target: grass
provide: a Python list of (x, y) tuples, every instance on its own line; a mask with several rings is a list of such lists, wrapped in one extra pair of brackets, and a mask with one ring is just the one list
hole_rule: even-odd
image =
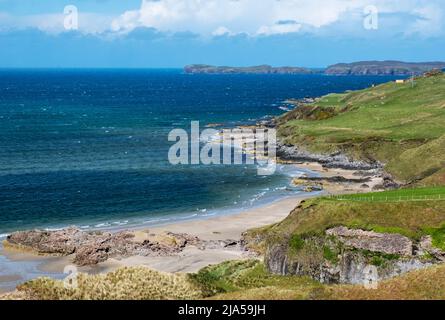
[[(312, 105), (296, 109), (284, 115), (279, 121), (278, 134), (286, 143), (297, 144), (315, 152), (324, 152), (341, 151), (360, 159), (376, 159), (386, 164), (386, 169), (402, 182), (414, 182), (427, 178), (445, 167), (445, 94), (445, 75), (417, 79), (415, 87), (410, 84), (397, 84), (393, 82), (362, 90), (324, 96)], [(321, 113), (324, 109), (329, 110), (331, 117), (315, 118), (311, 115)], [(310, 111), (310, 117), (306, 117), (305, 107)]]
[[(319, 198), (307, 200), (295, 209), (281, 222), (262, 230), (255, 230), (257, 237), (265, 240), (261, 247), (266, 248), (268, 243), (276, 243), (287, 239), (299, 239), (311, 234), (324, 234), (325, 230), (337, 226), (345, 226), (351, 228), (357, 228), (379, 232), (394, 233), (401, 234), (418, 241), (423, 235), (435, 234), (435, 238), (439, 239), (439, 234), (445, 234), (443, 227), (445, 223), (445, 201), (434, 200), (428, 201), (423, 200), (417, 201), (355, 201), (360, 195), (347, 195), (341, 201), (334, 198)], [(422, 196), (426, 194), (436, 194), (442, 192), (444, 188), (403, 189), (399, 190), (368, 194), (368, 200), (378, 196), (384, 198), (393, 196), (406, 195)], [(264, 232), (260, 237), (259, 232)]]
[(387, 191), (383, 192), (379, 192), (356, 194), (352, 194), (333, 196), (326, 198), (327, 199), (337, 201), (364, 201), (368, 202), (405, 201), (414, 201), (437, 200), (445, 200), (445, 187), (430, 187), (426, 188), (410, 188)]
[(291, 276), (282, 276), (269, 274), (262, 263), (256, 260), (247, 260), (243, 261), (230, 261), (224, 262), (218, 265), (206, 267), (197, 273), (191, 276), (195, 284), (203, 289), (208, 299), (241, 299), (246, 292), (253, 292), (256, 299), (310, 299), (314, 292), (323, 287), (321, 284), (307, 277)]
[(77, 277), (77, 287), (66, 287), (63, 281), (46, 278), (40, 278), (26, 282), (18, 287), (18, 296), (24, 299), (41, 300), (150, 300), (173, 299), (196, 299), (202, 297), (202, 293), (199, 287), (189, 281), (186, 275), (179, 275), (164, 273), (142, 267), (122, 268), (106, 274), (93, 275), (79, 274)]
[(437, 228), (430, 227), (428, 228), (424, 228), (424, 232), (432, 237), (432, 244), (433, 246), (442, 250), (445, 250), (445, 224), (443, 224), (443, 225)]
[(289, 242), (289, 246), (292, 250), (297, 251), (303, 248), (305, 242), (299, 234), (295, 234), (291, 236)]

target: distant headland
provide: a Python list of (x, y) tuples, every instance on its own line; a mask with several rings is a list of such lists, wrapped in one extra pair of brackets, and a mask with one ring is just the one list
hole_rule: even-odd
[(190, 74), (314, 74), (337, 75), (392, 75), (396, 76), (419, 75), (434, 69), (439, 69), (441, 70), (445, 68), (445, 62), (420, 62), (382, 61), (361, 61), (359, 62), (334, 64), (324, 69), (313, 69), (301, 67), (273, 67), (269, 65), (265, 65), (246, 67), (220, 66), (216, 66), (201, 64), (188, 65), (184, 67), (184, 72)]
[(192, 65), (184, 66), (184, 72), (192, 74), (310, 74), (314, 72), (313, 70), (307, 68), (299, 67), (273, 67), (269, 65), (265, 65), (246, 67), (215, 66), (202, 64), (196, 64)]

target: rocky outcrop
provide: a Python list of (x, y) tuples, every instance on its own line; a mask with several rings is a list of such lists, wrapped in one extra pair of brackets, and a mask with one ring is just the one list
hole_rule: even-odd
[(271, 273), (283, 275), (303, 275), (308, 276), (323, 283), (336, 283), (363, 284), (368, 281), (371, 273), (374, 281), (390, 278), (412, 270), (423, 268), (442, 261), (445, 257), (445, 252), (432, 247), (430, 239), (424, 238), (418, 243), (400, 234), (380, 233), (357, 229), (351, 229), (341, 226), (326, 230), (325, 234), (317, 236), (313, 235), (305, 237), (302, 244), (297, 248), (293, 248), (289, 245), (289, 241), (280, 241), (268, 245), (265, 256), (265, 264)]
[(82, 232), (78, 229), (74, 228), (69, 228), (58, 231), (43, 231), (39, 230), (23, 231), (16, 232), (8, 235), (6, 241), (10, 244), (21, 246), (35, 251), (41, 254), (46, 254), (69, 255), (75, 252), (80, 243), (86, 242), (89, 237), (87, 233)]
[(442, 262), (445, 262), (445, 252), (437, 248), (433, 247), (432, 242), (432, 237), (430, 236), (423, 236), (420, 241), (418, 249), (419, 250), (419, 254), (424, 254), (426, 253), (430, 255), (436, 259)]
[(339, 152), (332, 153), (327, 155), (321, 154), (311, 153), (303, 149), (293, 145), (289, 145), (278, 142), (277, 145), (277, 157), (285, 161), (304, 161), (317, 162), (321, 164), (327, 168), (338, 168), (354, 170), (369, 170), (373, 169), (382, 168), (382, 164), (376, 161), (370, 162), (360, 161), (354, 160)]
[(407, 256), (411, 256), (413, 252), (413, 245), (411, 240), (403, 235), (397, 234), (379, 233), (371, 231), (366, 231), (358, 229), (349, 229), (345, 227), (337, 227), (326, 230), (327, 235), (335, 237), (344, 245), (357, 249), (383, 253)]
[(164, 256), (177, 254), (183, 250), (186, 246), (191, 245), (195, 246), (202, 250), (217, 247), (232, 248), (238, 246), (238, 241), (233, 240), (209, 241), (204, 241), (197, 237), (188, 234), (167, 232), (159, 235), (147, 235), (143, 237), (138, 237), (134, 232), (126, 231), (113, 233), (109, 232), (86, 232), (73, 227), (55, 231), (46, 231), (40, 230), (22, 231), (13, 233), (6, 238), (6, 244), (33, 251), (39, 254), (43, 254), (65, 256), (73, 255), (73, 262), (80, 266), (93, 265), (105, 261), (110, 258), (121, 258), (134, 255), (149, 256)]

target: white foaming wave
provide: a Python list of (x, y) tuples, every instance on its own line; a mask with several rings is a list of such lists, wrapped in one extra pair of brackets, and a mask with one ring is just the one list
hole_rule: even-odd
[(116, 221), (111, 223), (114, 225), (120, 225), (118, 226), (122, 225), (126, 225), (130, 222), (127, 220), (123, 221)]
[(100, 223), (95, 225), (94, 227), (97, 228), (102, 228), (111, 226), (111, 224), (107, 222), (105, 223)]
[(159, 218), (155, 219), (146, 220), (142, 223), (146, 224), (150, 224), (152, 223), (161, 222), (170, 221), (172, 219), (168, 218)]
[(211, 212), (213, 213), (207, 213), (199, 215), (205, 217), (211, 216), (215, 216), (216, 214), (216, 212)]
[(194, 214), (188, 215), (186, 216), (178, 217), (179, 220), (183, 220), (192, 218), (198, 216), (198, 214), (196, 213)]
[(55, 231), (59, 231), (65, 229), (62, 227), (56, 227), (58, 228), (54, 227), (48, 227), (43, 229), (46, 231), (50, 231), (49, 232)]
[(267, 193), (263, 191), (264, 192), (261, 192), (257, 194), (255, 194), (252, 198), (247, 201), (251, 202), (249, 203), (252, 204), (257, 201), (261, 198)]

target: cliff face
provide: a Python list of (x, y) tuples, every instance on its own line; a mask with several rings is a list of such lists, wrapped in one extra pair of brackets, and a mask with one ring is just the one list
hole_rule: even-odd
[[(433, 265), (434, 259), (425, 258), (426, 254), (430, 257), (431, 248), (427, 246), (428, 238), (424, 239), (420, 244), (416, 244), (406, 237), (399, 234), (389, 234), (366, 231), (358, 229), (349, 229), (345, 227), (336, 227), (326, 231), (323, 236), (310, 236), (300, 240), (296, 246), (296, 240), (291, 238), (288, 241), (290, 245), (277, 244), (268, 246), (265, 257), (265, 263), (268, 270), (273, 274), (288, 275), (299, 275), (308, 276), (322, 283), (370, 284), (414, 270)], [(436, 253), (436, 257), (442, 259), (442, 255)]]
[(268, 271), (273, 274), (306, 276), (323, 283), (361, 284), (383, 280), (414, 270), (445, 262), (445, 240), (444, 236), (445, 202), (440, 200), (392, 201), (390, 195), (401, 191), (387, 191), (370, 194), (374, 197), (384, 195), (383, 201), (376, 198), (355, 198), (353, 194), (339, 199), (335, 197), (323, 197), (303, 201), (282, 221), (274, 225), (258, 229), (250, 230), (243, 235), (243, 244), (245, 248), (264, 255), (264, 263)]
[(365, 62), (346, 63), (342, 63), (329, 66), (325, 71), (325, 74), (330, 75), (394, 75), (405, 76), (414, 74), (415, 75), (419, 75), (434, 69), (441, 69), (445, 68), (445, 62), (408, 63), (397, 61), (363, 61)]
[(313, 72), (309, 69), (298, 67), (273, 67), (268, 65), (264, 65), (248, 67), (240, 67), (218, 66), (205, 65), (199, 64), (184, 66), (184, 72), (191, 74), (312, 74)]

